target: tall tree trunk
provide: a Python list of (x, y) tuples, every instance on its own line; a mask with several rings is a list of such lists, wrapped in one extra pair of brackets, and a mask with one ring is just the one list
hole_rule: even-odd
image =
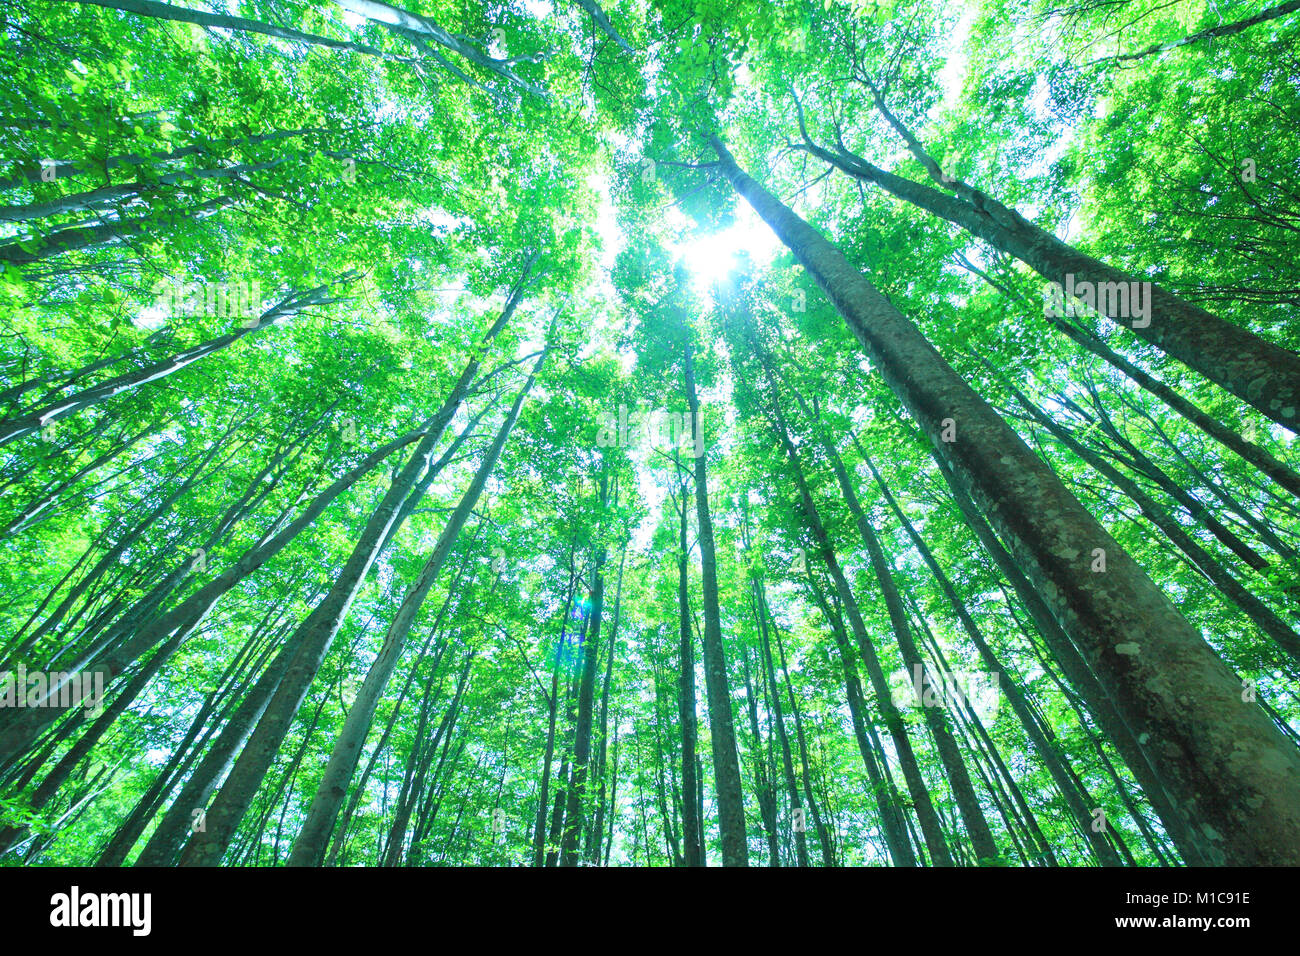
[[(760, 647), (763, 672), (772, 704), (771, 721), (776, 729), (787, 791), (790, 802), (792, 815), (802, 818), (804, 810), (800, 790), (795, 773), (791, 748), (784, 722), (784, 713), (780, 688), (777, 684), (770, 637), (761, 597), (761, 586), (755, 574), (751, 579), (751, 598), (759, 624)], [(797, 866), (809, 867), (806, 836), (806, 825), (796, 825), (792, 818), (792, 829), (794, 835)]]
[(242, 744), (246, 741), (264, 712), (302, 642), (303, 635), (299, 629), (289, 636), (276, 657), (261, 675), (251, 691), (244, 699), (188, 779), (135, 861), (135, 866), (171, 866), (192, 827), (199, 821), (206, 827), (206, 807), (211, 796)]
[[(273, 537), (249, 550), (229, 569), (205, 584), (171, 611), (148, 622), (116, 648), (97, 658), (88, 668), (88, 674), (100, 676), (107, 688), (130, 663), (170, 634), (188, 633), (198, 626), (221, 597), (286, 546), (319, 516), (331, 502), (395, 451), (426, 435), (422, 430), (407, 434), (377, 449), (318, 496), (296, 520)], [(37, 735), (58, 714), (48, 708), (25, 711), (35, 717), (31, 722), (6, 728), (0, 735), (0, 759), (7, 759), (31, 746)]]
[[(626, 544), (621, 553), (607, 659), (602, 689), (599, 721), (600, 729), (600, 742), (597, 759), (596, 772), (599, 783), (597, 811), (586, 845), (586, 859), (592, 863), (598, 863), (603, 842), (604, 826), (607, 805), (606, 766), (608, 754), (608, 709), (615, 658), (617, 651), (617, 639), (620, 616), (623, 573), (627, 554)], [(614, 815), (610, 807), (611, 820)]]
[(1036, 421), (1059, 441), (1106, 478), (1134, 502), (1145, 517), (1154, 525), (1185, 555), (1192, 566), (1198, 570), (1283, 650), (1295, 660), (1300, 661), (1300, 636), (1274, 612), (1235, 578), (1172, 517), (1154, 501), (1132, 480), (1100, 456), (1080, 443), (1064, 428), (1017, 390), (1013, 390), (1016, 399)]
[(461, 375), (438, 414), (438, 421), (422, 440), (369, 519), (335, 584), (299, 628), (304, 638), (295, 657), (210, 810), (205, 831), (194, 834), (181, 859), (181, 865), (217, 865), (254, 796), (343, 621), (406, 498), (429, 463), (438, 440), (461, 403), (475, 375), (484, 351), (518, 306), (535, 256), (508, 298), (506, 306)]
[(142, 386), (162, 379), (237, 342), (246, 336), (269, 327), (281, 318), (294, 314), (303, 308), (323, 303), (330, 286), (319, 286), (307, 292), (291, 294), (261, 315), (254, 324), (245, 326), (129, 373), (125, 373), (102, 383), (73, 394), (43, 407), (0, 422), (0, 446), (42, 428), (51, 423)]
[(255, 660), (251, 658), (252, 649), (261, 642), (261, 630), (252, 635), (242, 651), (231, 663), (192, 721), (189, 728), (169, 760), (127, 818), (118, 828), (96, 861), (96, 866), (105, 867), (122, 865), (151, 820), (179, 781), (197, 761), (201, 753), (201, 736), (215, 733), (215, 726), (228, 718), (242, 696), (247, 693), (257, 674), (275, 649), (275, 642), (289, 630), (291, 622), (278, 623), (287, 605), (284, 601), (266, 617), (277, 616), (277, 626)]
[(1103, 835), (1092, 830), (1093, 816), (1066, 770), (1063, 757), (1045, 738), (1010, 672), (1001, 664), (948, 577), (938, 563), (929, 547), (902, 510), (870, 458), (864, 458), (887, 504), (943, 592), (959, 622), (990, 672), (1002, 676), (998, 683), (1000, 692), (1005, 693), (1022, 726), (1075, 817), (1076, 824), (1103, 865), (1118, 866), (1121, 862)]
[(936, 458), (962, 515), (982, 546), (1015, 591), (1020, 603), (1029, 614), (1055, 660), (1086, 702), (1090, 711), (1123, 758), (1189, 865), (1207, 865), (1201, 855), (1195, 838), (1187, 830), (1188, 824), (1178, 812), (1145, 751), (1121, 715), (1112, 696), (1076, 648), (1043, 599), (1035, 590), (1012, 555), (1001, 543), (969, 497), (950, 474), (941, 458)]
[(480, 68), (500, 76), (512, 85), (532, 95), (545, 99), (546, 91), (518, 76), (513, 67), (518, 58), (499, 59), (489, 55), (462, 36), (448, 32), (429, 17), (415, 14), (376, 0), (334, 0), (341, 8), (378, 23), (398, 35), (419, 40), (428, 39), (457, 54)]
[(953, 864), (939, 816), (926, 786), (903, 719), (892, 699), (892, 695), (881, 664), (869, 636), (859, 608), (815, 504), (797, 452), (784, 426), (783, 418), (778, 417), (770, 423), (773, 434), (790, 464), (790, 471), (799, 490), (802, 517), (831, 576), (867, 669), (870, 682), (893, 742), (927, 847), (934, 865), (949, 866)]
[[(1300, 754), (1256, 704), (1244, 702), (1240, 681), (1123, 550), (996, 413), (951, 368), (917, 330), (832, 245), (736, 166), (723, 143), (713, 140), (725, 176), (786, 243), (830, 297), (876, 367), (968, 491), (1008, 541), (1028, 577), (1115, 700), (1117, 708), (1143, 746), (1178, 811), (1211, 863), (1246, 865), (1300, 863)], [(1094, 548), (1107, 553), (1107, 573), (1091, 572)], [(950, 426), (963, 429), (957, 441), (944, 441)], [(1204, 343), (1215, 352), (1218, 340)]]
[(527, 380), (519, 392), (494, 441), (485, 453), (471, 482), (441, 533), (432, 553), (411, 585), (390, 625), (383, 644), (362, 685), (340, 731), (321, 780), (315, 792), (287, 865), (294, 866), (320, 866), (339, 810), (344, 800), (381, 697), (406, 645), (406, 639), (417, 615), (448, 557), (499, 459), (546, 354), (544, 351)]
[[(582, 665), (574, 743), (572, 775), (567, 801), (565, 828), (562, 840), (560, 866), (577, 866), (580, 841), (585, 823), (584, 805), (589, 802), (587, 798), (587, 780), (591, 751), (591, 738), (595, 684), (599, 660), (600, 638), (604, 605), (604, 583), (603, 568), (607, 551), (602, 545), (593, 570), (594, 580), (591, 599), (591, 625), (582, 649)], [(606, 476), (602, 473), (600, 480), (600, 509), (603, 514), (606, 508)], [(616, 488), (613, 507), (618, 505)]]
[[(705, 626), (703, 639), (706, 688), (710, 719), (710, 738), (714, 764), (721, 847), (724, 866), (748, 866), (748, 851), (741, 778), (735, 738), (734, 722), (721, 629), (716, 560), (712, 522), (708, 499), (706, 453), (701, 453), (695, 460), (695, 482), (699, 547), (701, 555), (702, 581)], [(689, 330), (685, 328), (684, 371), (685, 387), (691, 419), (699, 430), (703, 428), (695, 381)]]
[(100, 187), (96, 189), (68, 195), (50, 201), (0, 206), (0, 221), (29, 221), (78, 212), (90, 212), (98, 209), (118, 207), (130, 200), (154, 193), (162, 186), (171, 186), (191, 180), (212, 180), (241, 179), (248, 174), (274, 168), (288, 162), (288, 156), (253, 164), (241, 164), (197, 170), (186, 170), (163, 174), (154, 181), (144, 180)]
[(769, 866), (775, 868), (780, 866), (780, 857), (774, 777), (774, 773), (770, 773), (764, 753), (764, 744), (759, 725), (757, 699), (752, 682), (748, 650), (742, 647), (741, 659), (746, 699), (746, 708), (753, 742), (752, 746), (753, 772), (757, 800), (759, 805), (761, 824), (768, 844)]
[[(913, 679), (913, 685), (924, 695), (916, 702), (934, 739), (965, 828), (980, 863), (996, 863), (1001, 855), (984, 815), (959, 748), (943, 713), (946, 706), (943, 685), (936, 686), (912, 637), (906, 611), (878, 536), (864, 512), (843, 462), (820, 430), (816, 429), (820, 443), (832, 467), (843, 498), (855, 522), (881, 592), (895, 638), (905, 665)], [(781, 407), (781, 395), (768, 354), (750, 331), (751, 347), (764, 366), (772, 396), (772, 409), (781, 440), (796, 468), (798, 463), (788, 437), (788, 428)], [(936, 696), (936, 704), (929, 703), (932, 695)]]
[[(242, 147), (304, 136), (311, 133), (324, 134), (329, 130), (318, 128), (304, 128), (293, 130), (279, 130), (269, 133), (234, 138), (216, 143), (209, 141), (143, 156), (129, 153), (106, 157), (103, 162), (78, 166), (74, 161), (60, 161), (19, 166), (19, 175), (0, 180), (0, 191), (8, 191), (26, 182), (33, 183), (47, 181), (50, 177), (54, 181), (86, 175), (108, 173), (122, 166), (139, 166), (161, 163), (190, 156), (213, 153), (220, 148), (235, 146)], [(9, 396), (9, 391), (0, 394), (6, 400)], [(183, 12), (198, 15), (195, 11), (185, 10)]]
[[(0, 261), (20, 266), (34, 263), (66, 253), (100, 245), (114, 240), (141, 236), (151, 224), (172, 221), (158, 216), (146, 216), (137, 218), (122, 218), (93, 225), (77, 225), (61, 229), (44, 236), (16, 240), (0, 247)], [(233, 205), (235, 201), (232, 197), (223, 196), (205, 201), (187, 210), (185, 218), (200, 219), (216, 211)], [(33, 252), (24, 246), (37, 246)]]
[[(703, 789), (697, 752), (698, 730), (696, 711), (695, 660), (693, 636), (690, 619), (688, 566), (689, 552), (687, 535), (688, 525), (688, 486), (684, 480), (681, 486), (679, 519), (677, 595), (678, 599), (679, 669), (678, 697), (683, 789), (683, 837), (685, 866), (690, 867), (704, 866), (706, 862), (703, 838), (703, 822), (698, 813), (698, 795)], [(674, 451), (676, 468), (681, 468)]]
[(823, 821), (812, 785), (809, 752), (804, 730), (802, 717), (787, 664), (785, 651), (779, 628), (767, 604), (766, 596), (760, 584), (759, 595), (759, 606), (766, 612), (771, 632), (775, 639), (779, 662), (789, 699), (796, 732), (796, 739), (800, 757), (803, 791), (821, 846), (824, 867), (835, 867), (835, 857), (829, 831)]
[(552, 668), (552, 679), (548, 702), (549, 710), (547, 739), (544, 754), (542, 776), (539, 790), (533, 842), (533, 866), (541, 868), (544, 864), (546, 849), (546, 816), (551, 770), (554, 755), (559, 703), (559, 679), (568, 630), (568, 623), (578, 582), (574, 567), (576, 538), (570, 549), (570, 576), (565, 608), (561, 623), (561, 631), (557, 639)]
[(1059, 317), (1048, 316), (1050, 322), (1082, 347), (1100, 357), (1214, 440), (1253, 465), (1268, 477), (1296, 496), (1300, 498), (1300, 475), (1275, 457), (1266, 449), (1247, 440), (1237, 432), (1224, 425), (1170, 387), (1161, 382), (1109, 348), (1101, 339), (1089, 331)]
[(876, 755), (882, 751), (874, 734), (870, 733), (863, 692), (851, 646), (840, 616), (835, 614), (814, 577), (810, 574), (808, 579), (815, 601), (825, 617), (835, 640), (845, 680), (846, 694), (856, 741), (867, 772), (882, 834), (894, 866), (916, 867), (917, 863), (900, 797), (893, 784), (892, 776), (887, 776), (888, 768)]
[(224, 29), (256, 33), (282, 39), (391, 59), (402, 60), (363, 44), (326, 38), (241, 17), (203, 12), (152, 0), (64, 0), (64, 2), (76, 2), (95, 5), (141, 16), (194, 24), (209, 29)]

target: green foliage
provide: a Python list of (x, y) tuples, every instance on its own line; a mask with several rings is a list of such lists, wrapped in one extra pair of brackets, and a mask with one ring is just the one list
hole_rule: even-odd
[[(784, 249), (765, 260), (757, 241), (710, 285), (703, 238), (763, 229), (717, 172), (709, 137), (719, 134), (749, 172), (836, 244), (1016, 428), (1297, 738), (1296, 662), (1145, 521), (1129, 497), (1026, 417), (1009, 386), (1030, 395), (1090, 449), (1119, 464), (1288, 627), (1300, 620), (1300, 511), (1289, 494), (1043, 318), (1038, 278), (1017, 261), (931, 214), (828, 168), (801, 146), (797, 99), (812, 142), (845, 148), (916, 184), (931, 181), (876, 105), (872, 86), (941, 166), (1093, 255), (1157, 282), (1270, 341), (1296, 347), (1300, 123), (1296, 16), (1122, 63), (1104, 59), (1259, 13), (1259, 3), (929, 3), (619, 0), (604, 9), (630, 54), (578, 4), (420, 0), (405, 7), (481, 53), (480, 59), (319, 2), (243, 0), (209, 9), (368, 48), (368, 52), (156, 18), (87, 3), (15, 4), (0, 31), (0, 426), (244, 328), (244, 316), (164, 310), (159, 291), (188, 286), (261, 291), (251, 315), (322, 286), (325, 294), (190, 365), (123, 390), (0, 445), (0, 668), (58, 669), (95, 663), (272, 537), (365, 455), (434, 416), (472, 356), (483, 360), (458, 416), (433, 453), (447, 459), (365, 577), (224, 859), (228, 865), (285, 862), (343, 726), (392, 621), (539, 352), (548, 357), (476, 511), (419, 613), (377, 710), (326, 858), (331, 865), (532, 865), (538, 842), (558, 851), (551, 815), (569, 768), (584, 655), (597, 654), (592, 765), (583, 794), (582, 860), (641, 865), (681, 863), (683, 782), (678, 580), (683, 509), (707, 853), (718, 857), (710, 713), (699, 646), (703, 591), (689, 441), (601, 443), (601, 427), (626, 409), (684, 416), (687, 347), (701, 394), (728, 677), (742, 763), (751, 861), (793, 864), (800, 839), (814, 864), (883, 865), (891, 861), (845, 687), (861, 667), (834, 640), (842, 609), (811, 536), (754, 343), (771, 352), (804, 475), (888, 675), (907, 673), (857, 527), (818, 433), (847, 467), (921, 633), (954, 670), (989, 669), (867, 469), (868, 455), (1091, 802), (1104, 811), (1125, 863), (1177, 862), (1172, 840), (957, 507), (923, 437), (820, 289)], [(0, 766), (0, 862), (88, 866), (133, 825), (121, 855), (129, 862), (292, 632), (322, 600), (411, 447), (364, 473), (266, 565), (241, 577), (81, 754), (72, 750), (94, 724), (69, 715)], [(961, 825), (953, 786), (916, 707), (902, 713), (960, 863), (1095, 865), (1097, 858), (1024, 723), (1003, 699), (996, 713), (952, 720), (1001, 857), (977, 861)], [(1126, 332), (1092, 326), (1108, 346), (1294, 468), (1293, 436)], [(865, 741), (898, 777), (881, 701), (864, 678)], [(131, 658), (106, 700), (122, 695), (160, 641)], [(600, 644), (587, 644), (597, 573), (605, 591)], [(483, 339), (519, 282), (521, 307), (493, 341)], [(1223, 534), (1167, 494), (1172, 484), (1202, 504)], [(819, 812), (823, 833), (793, 827), (795, 804)], [(1226, 543), (1228, 534), (1265, 562), (1253, 569)], [(36, 794), (67, 757), (56, 793)], [(913, 811), (902, 785), (879, 794)], [(1129, 442), (1161, 473), (1132, 463)], [(0, 711), (0, 740), (17, 718)]]

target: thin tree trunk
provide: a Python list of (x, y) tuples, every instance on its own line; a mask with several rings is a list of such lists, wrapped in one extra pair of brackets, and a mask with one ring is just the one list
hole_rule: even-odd
[(1286, 0), (1288, 1), (1269, 8), (1251, 17), (1210, 28), (1167, 42), (1150, 46), (1142, 50), (1127, 54), (1120, 54), (1096, 59), (1088, 64), (1125, 62), (1139, 59), (1198, 42), (1205, 39), (1234, 35), (1259, 24), (1283, 17), (1300, 9), (1300, 0)]
[[(598, 863), (603, 840), (605, 815), (607, 811), (606, 774), (606, 765), (608, 754), (608, 708), (615, 657), (617, 650), (617, 639), (620, 616), (623, 573), (628, 549), (624, 546), (620, 559), (608, 653), (602, 689), (599, 724), (600, 728), (600, 744), (598, 752), (596, 773), (599, 784), (597, 810), (594, 822), (588, 837), (585, 855), (589, 862)], [(610, 807), (610, 817), (614, 816)]]
[(383, 644), (344, 722), (287, 864), (291, 866), (320, 866), (340, 808), (344, 800), (381, 697), (406, 645), (406, 639), (417, 615), (448, 557), (498, 461), (546, 354), (545, 351), (518, 394), (493, 443), (486, 452), (472, 481), (444, 528), (430, 556), (407, 592), (390, 625)]
[(194, 24), (209, 29), (224, 29), (262, 34), (276, 38), (396, 60), (404, 60), (363, 44), (332, 39), (241, 17), (199, 11), (151, 0), (63, 0), (63, 2), (76, 2), (95, 5), (141, 16)]
[(428, 432), (369, 519), (343, 569), (328, 595), (319, 603), (298, 630), (305, 636), (295, 657), (210, 810), (205, 831), (194, 834), (181, 859), (181, 865), (217, 865), (274, 757), (359, 589), (404, 501), (429, 463), (434, 447), (463, 399), (486, 348), (517, 308), (533, 258), (509, 297), (506, 306), (471, 359), (438, 414), (436, 423)]
[(856, 640), (881, 712), (889, 730), (925, 841), (935, 866), (953, 866), (940, 820), (925, 783), (902, 717), (892, 699), (891, 691), (847, 580), (816, 507), (796, 451), (779, 419), (772, 423), (772, 430), (790, 463), (792, 475), (799, 489), (803, 516), (831, 576)]
[[(1013, 394), (1030, 415), (1059, 441), (1110, 481), (1136, 504), (1144, 516), (1151, 521), (1224, 596), (1235, 605), (1282, 649), (1294, 659), (1300, 662), (1300, 636), (1276, 614), (1234, 577), (1131, 479), (1124, 475), (1097, 454), (1081, 444), (1065, 429), (1016, 389)], [(1111, 552), (1107, 551), (1107, 562)]]
[[(594, 581), (591, 599), (591, 626), (583, 645), (581, 678), (579, 687), (577, 719), (575, 729), (572, 776), (567, 801), (565, 828), (561, 845), (560, 866), (571, 867), (577, 865), (580, 841), (585, 823), (584, 805), (587, 801), (587, 780), (591, 751), (591, 738), (595, 683), (598, 666), (605, 590), (603, 571), (606, 553), (603, 546), (593, 568)], [(606, 506), (606, 476), (602, 473), (600, 480), (600, 510), (604, 513)], [(618, 505), (616, 489), (613, 507)]]
[[(741, 779), (721, 628), (717, 573), (713, 528), (708, 499), (706, 453), (701, 453), (695, 461), (695, 482), (699, 547), (701, 559), (705, 627), (703, 640), (706, 688), (710, 719), (710, 739), (714, 765), (721, 847), (724, 866), (748, 866), (748, 851)], [(691, 419), (699, 430), (703, 428), (696, 389), (689, 331), (684, 327), (686, 338), (684, 349), (684, 371), (685, 387)]]
[(1226, 448), (1256, 467), (1259, 471), (1296, 496), (1300, 498), (1300, 475), (1259, 445), (1254, 444), (1203, 411), (1172, 388), (1159, 381), (1111, 349), (1096, 335), (1061, 318), (1048, 316), (1050, 322), (1081, 346), (1104, 360), (1151, 394), (1158, 398), (1179, 415)]
[(8, 419), (0, 423), (0, 446), (63, 418), (147, 384), (158, 381), (237, 342), (246, 336), (269, 327), (279, 319), (293, 314), (305, 307), (323, 303), (329, 286), (319, 286), (305, 293), (291, 294), (260, 316), (254, 324), (240, 327), (236, 330), (180, 352), (168, 358), (154, 362), (136, 371), (124, 374), (35, 410)]
[(1005, 693), (1021, 724), (1075, 817), (1078, 827), (1103, 865), (1118, 866), (1120, 861), (1105, 837), (1091, 829), (1092, 815), (1066, 771), (1062, 755), (1045, 739), (1017, 684), (996, 656), (958, 594), (954, 585), (939, 565), (930, 549), (901, 508), (871, 460), (864, 456), (864, 460), (876, 481), (887, 504), (897, 520), (904, 529), (941, 589), (963, 628), (991, 673), (1005, 676), (1005, 680), (999, 680), (999, 692)]
[[(698, 811), (698, 796), (702, 789), (697, 751), (698, 731), (696, 711), (695, 662), (693, 635), (690, 622), (688, 567), (689, 555), (687, 535), (688, 525), (688, 486), (684, 480), (681, 486), (679, 515), (677, 596), (678, 600), (679, 670), (678, 702), (681, 745), (683, 800), (683, 838), (685, 866), (690, 867), (704, 866), (706, 861), (704, 849), (702, 820)], [(681, 466), (674, 450), (674, 462), (679, 470)]]
[[(851, 480), (840, 458), (818, 429), (820, 442), (831, 464), (843, 498), (855, 522), (881, 592), (895, 638), (905, 665), (914, 678), (914, 684), (924, 695), (917, 702), (924, 720), (934, 739), (965, 828), (981, 865), (996, 863), (1001, 856), (981, 807), (960, 751), (944, 716), (944, 690), (939, 686), (936, 706), (928, 702), (935, 689), (934, 682), (912, 637), (906, 611), (878, 536), (864, 513)], [(796, 468), (798, 462), (788, 438), (788, 428), (780, 405), (781, 397), (768, 354), (750, 334), (751, 347), (764, 366), (772, 396), (772, 408), (781, 441)]]

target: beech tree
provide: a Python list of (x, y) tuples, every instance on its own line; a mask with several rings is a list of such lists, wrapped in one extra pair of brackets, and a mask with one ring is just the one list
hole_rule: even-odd
[(440, 866), (1094, 867), (1300, 864), (1300, 329), (1298, 3), (1002, 2), (411, 0), (30, 0), (0, 17), (0, 863), (15, 866)]

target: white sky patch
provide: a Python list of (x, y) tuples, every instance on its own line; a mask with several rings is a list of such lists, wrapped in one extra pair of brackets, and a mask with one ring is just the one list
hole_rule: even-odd
[(423, 220), (438, 229), (446, 233), (451, 231), (458, 227), (467, 227), (472, 225), (473, 221), (467, 217), (457, 216), (437, 206), (430, 206), (419, 215)]
[(152, 331), (162, 327), (169, 315), (168, 309), (161, 305), (151, 305), (141, 310), (132, 321), (137, 327)]
[[(641, 461), (636, 469), (638, 484), (638, 490), (647, 511), (646, 517), (634, 529), (630, 545), (634, 552), (645, 553), (649, 548), (656, 528), (662, 519), (662, 515), (673, 510), (673, 505), (669, 499), (667, 485), (661, 479), (657, 479), (655, 473)], [(689, 458), (686, 463), (691, 464)]]
[(971, 28), (978, 11), (977, 4), (967, 3), (960, 18), (949, 36), (944, 65), (939, 72), (938, 79), (943, 92), (943, 98), (931, 111), (931, 119), (938, 112), (945, 112), (950, 110), (958, 103), (963, 88), (968, 65), (967, 44)]
[(1036, 80), (1036, 84), (1030, 99), (1030, 104), (1037, 119), (1041, 122), (1046, 122), (1052, 117), (1047, 105), (1050, 95), (1050, 87), (1045, 77), (1039, 76)]
[(624, 247), (624, 237), (619, 226), (617, 214), (610, 195), (609, 176), (606, 171), (588, 176), (587, 185), (600, 196), (595, 224), (595, 230), (600, 241), (601, 251), (601, 264), (607, 270), (612, 269), (617, 255)]

